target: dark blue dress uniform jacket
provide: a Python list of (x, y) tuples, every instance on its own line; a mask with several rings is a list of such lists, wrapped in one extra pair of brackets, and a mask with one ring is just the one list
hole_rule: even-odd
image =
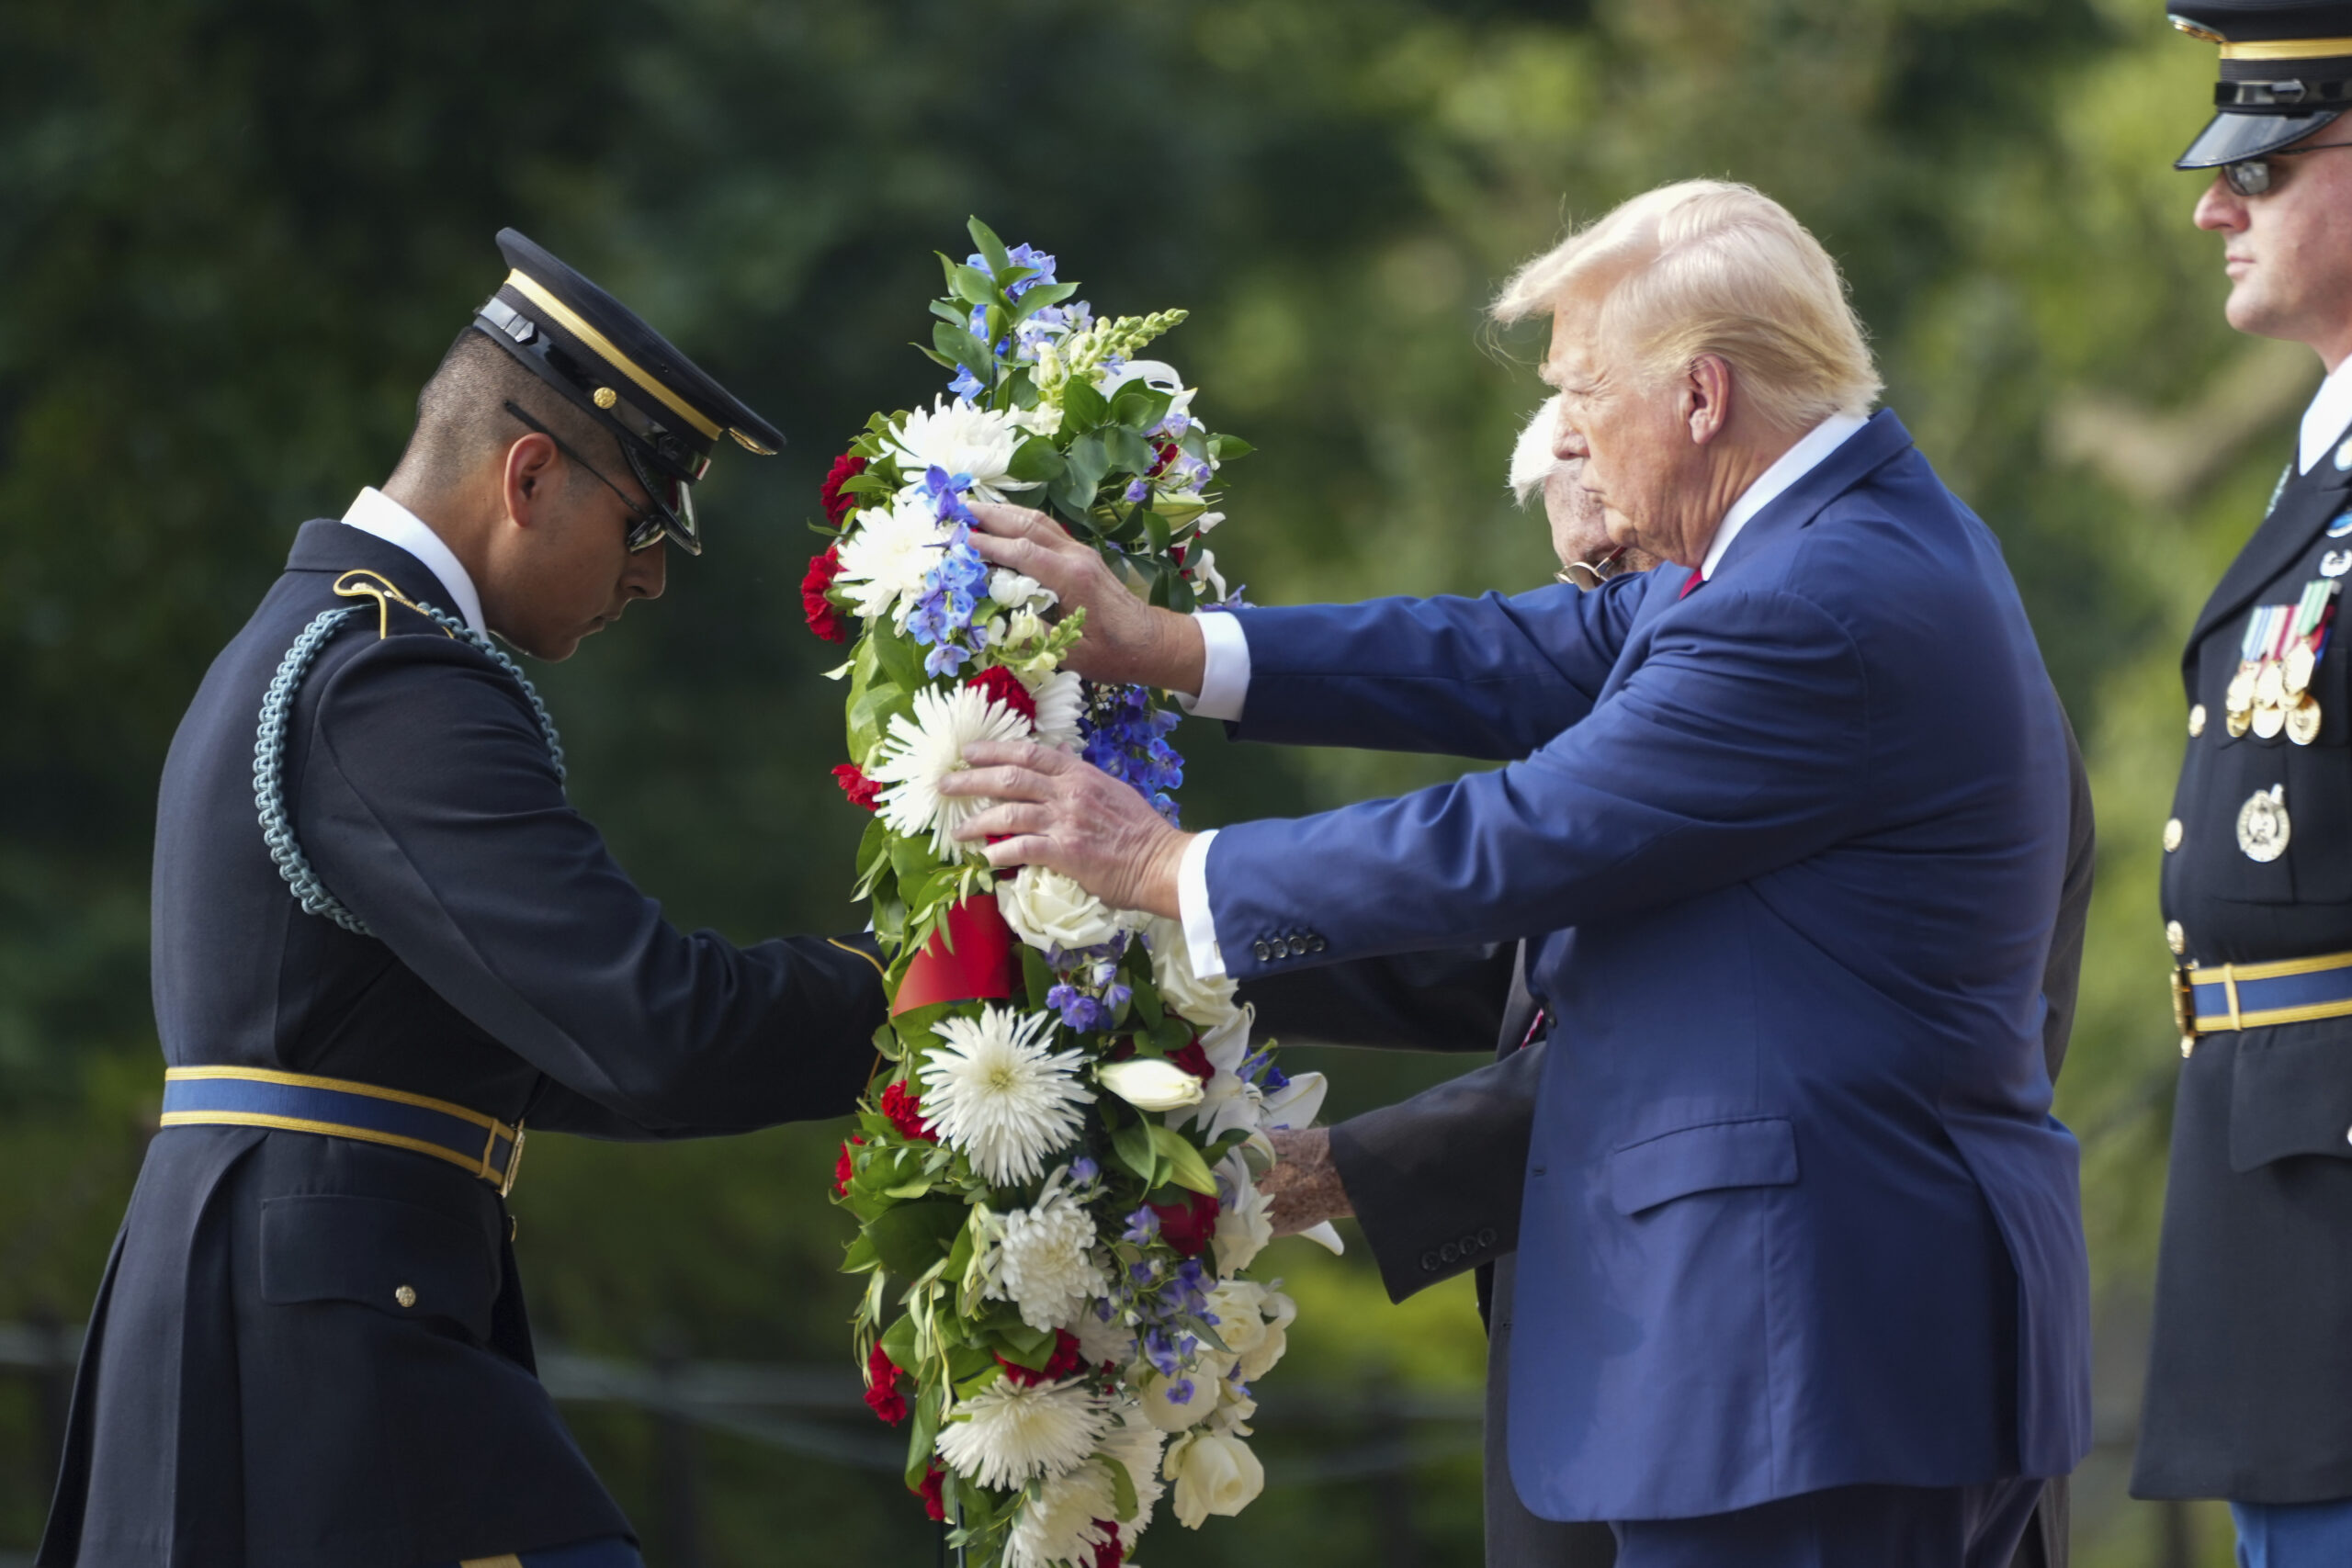
[(1529, 985), (1575, 1031), (1546, 1052), (1532, 1124), (1518, 1251), (1508, 1435), (1513, 1483), (1533, 1514), (1555, 1520), (1686, 1518), (1840, 1484), (1957, 1486), (2068, 1472), (2090, 1447), (2087, 1280), (2074, 1138), (2051, 1117), (2041, 986), (2067, 854), (2066, 728), (2015, 589), (1991, 533), (1941, 486), (1893, 413), (1883, 412), (1751, 520), (1702, 590), (1679, 598), (1688, 570), (1666, 567), (1595, 590), (1247, 613), (1252, 673), (1244, 736), (1521, 760), (1449, 785), (1309, 818), (1227, 828), (1209, 852), (1207, 886), (1227, 967), (1245, 984), (1279, 969), (1459, 942), (1532, 937)]
[[(2132, 1489), (2140, 1496), (2295, 1504), (2352, 1498), (2352, 1018), (2335, 1018), (2206, 1035), (2179, 1066), (2148, 1375)], [(2352, 952), (2352, 654), (2343, 605), (2312, 683), (2324, 720), (2312, 745), (2228, 734), (2224, 690), (2237, 669), (2246, 618), (2257, 606), (2293, 603), (2307, 581), (2352, 565), (2352, 532), (2330, 538), (2327, 528), (2352, 511), (2352, 472), (2324, 456), (2310, 473), (2291, 478), (2200, 614), (2183, 656), (2185, 699), (2205, 711), (2188, 745), (2173, 809), (2182, 827), (2177, 848), (2164, 854), (2164, 913), (2181, 927), (2183, 959), (2203, 966)], [(2251, 860), (2237, 845), (2236, 818), (2251, 795), (2281, 785), (2291, 827), (2286, 852), (2268, 863)]]
[[(153, 994), (162, 1047), (170, 1066), (231, 1065), (323, 1076), (431, 1096), (541, 1131), (635, 1140), (723, 1134), (848, 1111), (864, 1087), (884, 1005), (875, 964), (853, 947), (798, 938), (742, 948), (670, 926), (569, 803), (523, 690), (486, 655), (397, 606), (381, 638), (371, 603), (326, 645), (301, 687), (289, 729), (284, 784), (300, 842), (330, 888), (374, 933), (363, 938), (301, 910), (269, 858), (256, 819), (252, 774), (256, 717), (277, 662), (350, 568), (379, 571), (410, 597), (450, 607), (444, 587), (406, 551), (335, 522), (305, 525), (283, 576), (208, 673), (173, 743), (162, 783), (153, 890)], [(153, 1141), (92, 1314), (59, 1492), (39, 1562), (46, 1568), (413, 1568), (628, 1532), (539, 1384), (500, 1193), (454, 1165), (401, 1149), (294, 1132), (204, 1126), (165, 1128)]]

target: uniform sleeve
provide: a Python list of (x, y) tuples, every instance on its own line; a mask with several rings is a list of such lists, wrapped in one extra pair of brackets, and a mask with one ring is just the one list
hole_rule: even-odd
[(1500, 760), (1524, 757), (1589, 714), (1618, 659), (1652, 573), (1624, 576), (1586, 594), (1562, 585), (1512, 597), (1385, 599), (1347, 605), (1251, 609), (1234, 617), (1247, 637), (1250, 670), (1246, 716), (1233, 732), (1243, 739), (1426, 752)]
[(443, 998), (567, 1091), (546, 1096), (541, 1123), (620, 1137), (729, 1132), (848, 1111), (864, 1087), (873, 1061), (871, 1036), (885, 1016), (878, 968), (868, 953), (818, 938), (780, 939), (740, 949), (709, 931), (681, 933), (616, 864), (597, 830), (568, 804), (535, 718), (512, 678), (476, 650), (449, 639), (408, 635), (366, 646), (322, 682), (298, 798), (298, 836), (328, 887)]
[(1868, 768), (1870, 688), (1860, 649), (1822, 608), (1791, 594), (1717, 592), (1705, 615), (1659, 631), (1643, 664), (1607, 704), (1521, 762), (1409, 795), (1297, 819), (1251, 822), (1221, 829), (1208, 857), (1206, 883), (1227, 971), (1245, 982), (1279, 963), (1329, 963), (1454, 942), (1498, 941), (1553, 931), (1616, 912), (1659, 907), (1800, 861), (1874, 819)]
[(1506, 942), (1455, 949), (1397, 954), (1319, 968), (1272, 973), (1238, 989), (1237, 1000), (1255, 1006), (1257, 1033), (1292, 1043), (1454, 1053), (1494, 1051), (1511, 991), (1516, 948)]
[(2066, 1054), (2076, 1010), (2096, 855), (2096, 837), (2093, 798), (2078, 741), (2062, 705), (2060, 718), (2065, 733), (2069, 775), (2069, 814), (2066, 866), (2041, 989), (2046, 1006), (2043, 1026), (2044, 1056), (2049, 1077), (2055, 1084)]

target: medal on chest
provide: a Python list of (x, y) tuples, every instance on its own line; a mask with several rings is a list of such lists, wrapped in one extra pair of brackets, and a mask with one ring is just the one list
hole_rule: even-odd
[(2236, 824), (2236, 839), (2241, 851), (2252, 861), (2265, 863), (2276, 861), (2286, 852), (2291, 834), (2291, 822), (2283, 801), (2283, 784), (2253, 794), (2241, 808)]
[[(2258, 606), (2250, 614), (2242, 637), (2240, 664), (2224, 691), (2226, 728), (2233, 739), (2250, 733), (2267, 741), (2283, 733), (2297, 745), (2311, 745), (2320, 734), (2324, 715), (2311, 686), (2330, 634), (2335, 601), (2341, 591), (2340, 574), (2324, 576), (2306, 583), (2296, 604)], [(2352, 564), (2352, 550), (2346, 550), (2347, 564)]]

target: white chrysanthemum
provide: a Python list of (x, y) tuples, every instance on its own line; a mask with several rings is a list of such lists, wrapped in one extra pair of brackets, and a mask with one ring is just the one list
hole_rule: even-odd
[(1096, 1559), (1096, 1548), (1110, 1541), (1116, 1528), (1115, 1491), (1110, 1473), (1102, 1464), (1090, 1461), (1063, 1475), (1046, 1480), (1035, 1497), (1023, 1502), (1008, 1538), (1005, 1560), (1008, 1568), (1090, 1568)]
[(949, 797), (938, 788), (947, 775), (965, 770), (964, 748), (977, 741), (1017, 741), (1029, 738), (1029, 721), (1002, 704), (989, 699), (980, 688), (967, 685), (944, 689), (926, 685), (914, 694), (912, 715), (895, 715), (867, 777), (888, 785), (879, 796), (878, 812), (893, 830), (910, 837), (929, 833), (933, 852), (944, 862), (978, 852), (978, 846), (961, 844), (951, 837), (955, 829), (993, 803), (983, 797)]
[(902, 454), (899, 468), (918, 483), (931, 467), (970, 478), (970, 496), (982, 501), (1003, 502), (1008, 492), (1035, 488), (1035, 481), (1018, 481), (1010, 477), (1009, 465), (1024, 434), (1006, 414), (977, 406), (960, 398), (951, 401), (939, 396), (931, 410), (913, 409), (885, 438)]
[(998, 902), (1008, 926), (1026, 945), (1041, 949), (1059, 948), (1068, 951), (1106, 943), (1133, 925), (1091, 894), (1073, 879), (1039, 863), (1024, 865), (1009, 883), (999, 883)]
[(1137, 1337), (1124, 1314), (1115, 1309), (1108, 1319), (1101, 1315), (1101, 1303), (1090, 1303), (1071, 1326), (1079, 1342), (1079, 1353), (1089, 1367), (1098, 1367), (1106, 1363), (1123, 1367), (1136, 1357)]
[(958, 1475), (989, 1488), (1015, 1489), (1038, 1477), (1067, 1473), (1091, 1454), (1111, 1419), (1100, 1401), (1077, 1379), (1024, 1387), (1002, 1377), (978, 1394), (953, 1406), (936, 1438), (936, 1452)]
[(1073, 753), (1080, 750), (1080, 721), (1084, 704), (1081, 678), (1072, 671), (1057, 670), (1034, 681), (1023, 680), (1036, 708), (1035, 738), (1041, 744)]
[(1192, 1023), (1207, 1029), (1228, 1023), (1239, 1010), (1234, 999), (1237, 985), (1229, 974), (1211, 982), (1201, 979), (1193, 969), (1182, 927), (1177, 919), (1157, 917), (1148, 929), (1155, 980), (1164, 1003)]
[(1062, 1186), (1068, 1167), (1057, 1169), (1032, 1207), (1003, 1215), (1001, 1235), (983, 1267), (991, 1278), (985, 1297), (1014, 1303), (1023, 1322), (1035, 1329), (1050, 1330), (1073, 1326), (1086, 1312), (1089, 1303), (1109, 1291), (1109, 1280), (1096, 1253), (1097, 1231), (1092, 1218)]
[(1077, 1106), (1095, 1098), (1076, 1077), (1084, 1057), (1079, 1051), (1050, 1052), (1046, 1044), (1054, 1021), (1052, 1014), (1023, 1014), (989, 1004), (978, 1018), (952, 1016), (933, 1026), (944, 1043), (930, 1050), (918, 1072), (923, 1086), (922, 1114), (944, 1143), (965, 1153), (984, 1179), (1000, 1187), (1037, 1178), (1046, 1155), (1072, 1140), (1082, 1124)]
[(1134, 1518), (1120, 1523), (1123, 1546), (1131, 1551), (1135, 1540), (1149, 1524), (1166, 1486), (1159, 1468), (1167, 1435), (1146, 1419), (1139, 1406), (1130, 1404), (1118, 1411), (1116, 1423), (1104, 1434), (1099, 1451), (1105, 1457), (1119, 1461), (1126, 1471), (1136, 1491), (1136, 1509)]
[(838, 547), (840, 569), (833, 584), (853, 598), (859, 615), (869, 619), (888, 614), (900, 623), (908, 610), (922, 592), (925, 578), (940, 561), (950, 534), (925, 498), (902, 497), (888, 509), (863, 509)]

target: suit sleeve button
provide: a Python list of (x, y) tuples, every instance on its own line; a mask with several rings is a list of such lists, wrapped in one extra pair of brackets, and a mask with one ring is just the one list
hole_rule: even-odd
[(1424, 1252), (1419, 1261), (1424, 1272), (1433, 1273), (1437, 1271), (1440, 1265), (1436, 1255), (1432, 1252)]
[(1303, 956), (1308, 952), (1307, 940), (1304, 935), (1294, 933), (1287, 940), (1287, 950), (1291, 956)]
[(1482, 1228), (1476, 1239), (1481, 1247), (1491, 1248), (1498, 1243), (1498, 1233), (1492, 1227)]
[(1267, 941), (1261, 939), (1254, 942), (1252, 952), (1257, 960), (1261, 963), (1270, 962), (1272, 955), (1272, 948)]
[(1318, 933), (1310, 935), (1308, 939), (1309, 951), (1316, 953), (1319, 953), (1325, 951), (1328, 945), (1325, 938)]
[(1455, 1243), (1449, 1242), (1442, 1245), (1438, 1250), (1440, 1258), (1443, 1263), (1452, 1264), (1459, 1259), (1460, 1252)]

